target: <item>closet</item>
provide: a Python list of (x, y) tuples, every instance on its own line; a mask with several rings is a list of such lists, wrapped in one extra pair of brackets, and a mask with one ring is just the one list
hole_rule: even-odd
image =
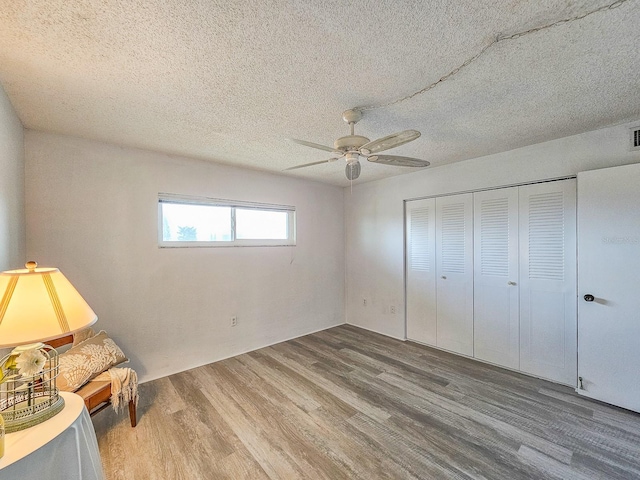
[(473, 355), (473, 267), (472, 194), (462, 194), (407, 202), (406, 206), (407, 250), (407, 318), (412, 318), (407, 323), (407, 338), (469, 356)]
[(406, 202), (406, 292), (407, 338), (416, 341), (544, 378), (571, 385), (576, 385), (576, 274), (575, 179), (535, 184), (438, 197)]

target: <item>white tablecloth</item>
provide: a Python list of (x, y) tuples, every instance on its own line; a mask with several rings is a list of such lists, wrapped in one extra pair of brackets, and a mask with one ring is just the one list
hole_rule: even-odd
[(5, 455), (0, 461), (0, 480), (103, 480), (104, 477), (94, 428), (82, 398), (73, 393), (61, 392), (65, 402), (65, 407), (59, 414), (40, 424), (24, 430), (6, 435), (5, 442)]

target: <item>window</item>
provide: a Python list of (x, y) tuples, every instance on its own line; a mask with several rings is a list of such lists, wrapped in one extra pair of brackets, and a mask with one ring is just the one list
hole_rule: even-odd
[(264, 246), (295, 245), (295, 207), (278, 205), (271, 205), (202, 198), (185, 197), (166, 194), (159, 194), (159, 246), (164, 247), (216, 246)]

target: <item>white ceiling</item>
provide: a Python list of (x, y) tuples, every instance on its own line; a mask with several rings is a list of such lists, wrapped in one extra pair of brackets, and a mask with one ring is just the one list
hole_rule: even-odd
[[(389, 102), (426, 87), (474, 55), (499, 34), (506, 35), (586, 13), (614, 0), (422, 0), (276, 0), (260, 2), (248, 0), (137, 1), (117, 0), (0, 0), (0, 80), (26, 127), (278, 172), (290, 166), (329, 158), (327, 153), (286, 142), (289, 136), (331, 146), (334, 139), (349, 132), (340, 115), (347, 108)], [(424, 158), (436, 166), (566, 136), (640, 117), (640, 0), (624, 0), (619, 7), (512, 40), (499, 42), (457, 75), (429, 91), (397, 105), (367, 111), (355, 131), (372, 139), (406, 129), (418, 129), (422, 138), (386, 153)], [(343, 164), (337, 162), (285, 173), (347, 186)], [(364, 163), (359, 182), (405, 173), (409, 169)]]

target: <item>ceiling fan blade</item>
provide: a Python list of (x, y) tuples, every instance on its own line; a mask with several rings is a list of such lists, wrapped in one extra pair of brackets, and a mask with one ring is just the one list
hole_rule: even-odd
[(305, 146), (321, 150), (332, 152), (336, 152), (335, 148), (325, 146), (311, 142), (306, 141), (297, 139), (290, 139), (290, 141)]
[(299, 165), (292, 167), (286, 168), (285, 171), (293, 170), (312, 166), (326, 163), (330, 163), (337, 160), (337, 158), (330, 158), (330, 159)]
[(385, 155), (374, 155), (367, 157), (368, 161), (382, 164), (395, 166), (414, 167), (426, 167), (430, 165), (429, 161), (408, 157), (401, 156)]
[(364, 155), (368, 155), (396, 147), (412, 141), (420, 137), (420, 132), (415, 130), (406, 130), (370, 142), (360, 147), (360, 152)]

